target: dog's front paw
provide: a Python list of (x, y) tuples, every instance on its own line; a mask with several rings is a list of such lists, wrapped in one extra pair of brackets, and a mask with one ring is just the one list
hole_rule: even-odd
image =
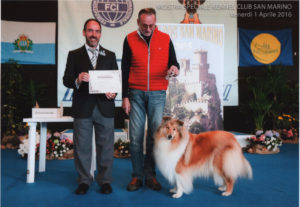
[(229, 192), (224, 192), (223, 191), (222, 196), (229, 196), (233, 193)]
[(171, 189), (168, 191), (171, 193), (177, 193), (177, 191), (176, 187)]
[(173, 198), (180, 198), (181, 197), (183, 193), (181, 192), (177, 192), (177, 193), (172, 195)]

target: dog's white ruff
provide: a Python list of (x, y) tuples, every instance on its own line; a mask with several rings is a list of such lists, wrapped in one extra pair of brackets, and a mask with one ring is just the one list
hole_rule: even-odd
[(184, 152), (189, 139), (185, 138), (178, 148), (171, 150), (171, 140), (170, 140), (166, 138), (159, 140), (159, 143), (156, 143), (154, 147), (154, 155), (156, 163), (157, 166), (165, 178), (173, 185), (175, 184), (175, 177), (176, 171), (175, 169), (179, 160)]

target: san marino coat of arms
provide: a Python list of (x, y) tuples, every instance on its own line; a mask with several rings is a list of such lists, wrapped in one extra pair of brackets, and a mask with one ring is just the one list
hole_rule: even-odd
[(19, 38), (15, 40), (14, 45), (14, 52), (29, 53), (33, 53), (32, 49), (33, 43), (31, 39), (29, 39), (27, 35), (23, 34), (19, 35)]

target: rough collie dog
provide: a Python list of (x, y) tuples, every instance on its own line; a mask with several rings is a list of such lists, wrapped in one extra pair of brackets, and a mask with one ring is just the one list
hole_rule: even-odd
[(155, 136), (154, 155), (157, 166), (161, 172), (171, 184), (175, 186), (170, 192), (174, 193), (172, 197), (177, 198), (181, 197), (183, 193), (189, 194), (193, 189), (193, 179), (197, 177), (213, 177), (215, 184), (221, 186), (217, 189), (221, 190), (223, 196), (228, 196), (232, 194), (233, 188), (235, 181), (238, 177), (246, 177), (250, 179), (252, 178), (252, 169), (249, 163), (244, 157), (240, 146), (233, 134), (223, 131), (213, 131), (196, 134), (189, 133), (185, 127), (183, 121), (172, 119), (168, 117), (164, 117), (164, 120), (156, 132)]

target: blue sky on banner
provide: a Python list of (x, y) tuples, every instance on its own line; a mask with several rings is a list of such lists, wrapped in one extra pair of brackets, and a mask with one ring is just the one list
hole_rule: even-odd
[(292, 36), (292, 29), (274, 30), (255, 30), (239, 29), (239, 66), (242, 67), (260, 66), (267, 65), (279, 65), (292, 66), (293, 64)]
[(45, 23), (21, 22), (10, 21), (6, 21), (2, 20), (1, 23), (2, 27), (1, 42), (1, 63), (6, 63), (10, 58), (16, 61), (20, 64), (55, 64), (55, 35), (56, 23), (51, 22)]

